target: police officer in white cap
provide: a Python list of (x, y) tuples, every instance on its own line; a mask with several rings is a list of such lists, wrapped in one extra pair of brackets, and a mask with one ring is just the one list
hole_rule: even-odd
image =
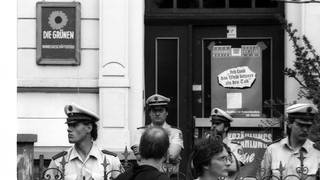
[(319, 111), (313, 104), (295, 104), (285, 109), (288, 116), (287, 132), (288, 136), (280, 140), (275, 142), (267, 147), (264, 157), (261, 163), (261, 171), (259, 176), (262, 180), (263, 177), (269, 177), (263, 179), (273, 179), (272, 176), (280, 177), (280, 173), (279, 169), (280, 163), (284, 169), (282, 176), (285, 177), (291, 175), (295, 175), (299, 177), (302, 175), (298, 173), (297, 170), (301, 165), (300, 156), (303, 155), (305, 159), (302, 159), (304, 167), (308, 169), (303, 171), (304, 173), (301, 178), (304, 179), (316, 179), (316, 174), (320, 164), (320, 151), (316, 147), (312, 141), (308, 139), (308, 134), (311, 127), (315, 118), (315, 114)]
[[(154, 94), (147, 99), (146, 102), (150, 119), (151, 119), (151, 124), (143, 127), (137, 128), (136, 136), (134, 142), (131, 147), (139, 163), (140, 158), (139, 151), (139, 144), (140, 138), (145, 129), (151, 126), (155, 126), (164, 128), (168, 132), (169, 136), (170, 145), (168, 151), (168, 158), (169, 164), (173, 170), (173, 172), (178, 172), (180, 162), (181, 158), (180, 154), (183, 148), (184, 148), (183, 143), (183, 139), (181, 130), (170, 126), (166, 121), (168, 114), (168, 106), (170, 99), (164, 96), (158, 94)], [(166, 171), (166, 169), (161, 169), (162, 171)]]
[(218, 108), (213, 108), (211, 112), (211, 129), (210, 134), (206, 135), (208, 137), (216, 135), (221, 136), (222, 140), (223, 138), (223, 143), (227, 145), (230, 149), (230, 166), (228, 167), (229, 173), (228, 177), (223, 178), (225, 179), (236, 179), (241, 166), (245, 165), (244, 164), (243, 149), (241, 145), (237, 142), (229, 139), (227, 135), (228, 132), (231, 125), (230, 125), (233, 120), (233, 119), (229, 114), (222, 110)]
[[(80, 106), (75, 104), (66, 105), (64, 109), (65, 113), (68, 117), (66, 123), (68, 126), (68, 139), (70, 143), (74, 144), (72, 147), (65, 151), (61, 152), (54, 156), (52, 158), (49, 168), (57, 168), (62, 170), (62, 164), (61, 164), (63, 157), (66, 162), (65, 167), (64, 180), (104, 180), (104, 168), (102, 165), (105, 159), (108, 164), (106, 171), (112, 171), (107, 178), (110, 179), (110, 177), (115, 178), (120, 174), (121, 165), (119, 159), (116, 154), (106, 150), (101, 149), (94, 141), (96, 140), (98, 135), (97, 130), (97, 126), (96, 122), (99, 121), (99, 117), (94, 113)], [(56, 171), (53, 170), (48, 173), (52, 176), (58, 171)]]

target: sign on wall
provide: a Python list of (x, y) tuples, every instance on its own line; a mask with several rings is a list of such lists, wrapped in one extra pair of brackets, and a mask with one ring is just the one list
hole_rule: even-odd
[(212, 46), (211, 51), (211, 107), (218, 107), (225, 110), (235, 118), (262, 117), (262, 57), (261, 48), (257, 45), (241, 45), (241, 48), (233, 48), (229, 45), (222, 46)]
[(237, 38), (237, 26), (233, 25), (229, 25), (228, 27), (227, 25), (227, 38)]
[(243, 148), (243, 158), (245, 166), (241, 167), (241, 168), (239, 176), (240, 179), (244, 177), (256, 177), (258, 171), (264, 154), (267, 147), (271, 142), (272, 144), (272, 134), (270, 130), (268, 131), (249, 130), (245, 131), (236, 130), (232, 130), (228, 133), (228, 137), (233, 140), (241, 144)]
[(37, 5), (37, 62), (38, 65), (79, 65), (80, 63), (80, 2), (38, 2)]

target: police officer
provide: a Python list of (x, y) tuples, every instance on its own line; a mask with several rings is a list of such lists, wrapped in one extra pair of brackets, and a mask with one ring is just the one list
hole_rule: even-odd
[[(99, 148), (97, 144), (94, 142), (97, 138), (97, 126), (96, 122), (99, 121), (99, 117), (94, 113), (80, 106), (75, 104), (66, 105), (64, 109), (65, 113), (68, 117), (66, 123), (68, 126), (68, 139), (70, 143), (74, 144), (72, 147), (65, 151), (61, 152), (54, 156), (52, 158), (49, 168), (57, 168), (62, 170), (62, 164), (61, 164), (63, 157), (66, 162), (65, 167), (65, 171), (64, 175), (65, 180), (104, 180), (104, 168), (102, 165), (105, 159), (108, 164), (107, 168), (107, 172), (112, 171), (108, 176), (108, 180), (110, 177), (115, 178), (120, 174), (120, 170), (121, 166), (119, 159), (116, 154)], [(48, 173), (53, 177), (57, 171), (52, 170)]]
[[(173, 169), (173, 172), (178, 172), (180, 162), (181, 158), (180, 154), (183, 148), (184, 148), (183, 143), (183, 139), (181, 130), (170, 126), (166, 121), (168, 114), (168, 106), (170, 99), (164, 96), (158, 94), (154, 94), (147, 99), (146, 103), (148, 110), (149, 116), (151, 120), (151, 124), (143, 127), (137, 128), (136, 136), (133, 144), (131, 147), (139, 163), (140, 158), (139, 151), (139, 144), (140, 138), (145, 129), (149, 127), (156, 126), (161, 127), (167, 131), (169, 135), (169, 139), (170, 145), (168, 151), (168, 157), (167, 161), (169, 166)], [(166, 171), (166, 168), (161, 170)]]
[(270, 176), (280, 177), (280, 162), (284, 170), (282, 173), (283, 178), (287, 176), (294, 178), (288, 175), (295, 175), (301, 177), (297, 171), (301, 164), (300, 157), (302, 155), (304, 156), (303, 165), (307, 168), (304, 172), (303, 178), (311, 179), (315, 179), (316, 173), (319, 167), (320, 163), (320, 151), (316, 147), (312, 141), (308, 139), (308, 133), (315, 117), (315, 115), (318, 111), (314, 105), (310, 104), (294, 104), (286, 109), (288, 116), (287, 132), (288, 136), (280, 140), (275, 142), (267, 147), (265, 154), (261, 163), (261, 167), (260, 178), (267, 177), (263, 179), (275, 179)]
[(229, 176), (224, 179), (236, 179), (237, 176), (240, 169), (241, 168), (239, 167), (244, 165), (243, 150), (242, 146), (239, 143), (229, 139), (227, 135), (228, 132), (230, 127), (230, 123), (234, 120), (233, 119), (229, 114), (222, 110), (218, 108), (213, 108), (211, 112), (211, 129), (210, 133), (206, 136), (209, 137), (213, 135), (217, 135), (221, 137), (223, 139), (223, 143), (227, 145), (229, 147), (230, 151), (231, 164), (228, 168), (229, 172)]

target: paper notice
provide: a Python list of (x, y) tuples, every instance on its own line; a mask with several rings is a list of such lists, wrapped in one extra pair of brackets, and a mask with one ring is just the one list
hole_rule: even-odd
[(242, 108), (242, 93), (227, 93), (227, 109), (237, 109)]

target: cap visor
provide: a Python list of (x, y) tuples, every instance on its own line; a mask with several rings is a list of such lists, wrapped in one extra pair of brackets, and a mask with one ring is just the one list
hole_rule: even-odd
[(94, 122), (96, 121), (84, 120), (69, 120), (71, 121), (66, 121), (65, 124), (70, 124), (83, 123), (87, 123)]
[(74, 124), (80, 121), (66, 121), (65, 124)]
[(312, 125), (313, 124), (312, 120), (308, 121), (303, 120), (299, 119), (295, 119), (295, 123), (296, 122), (300, 124)]
[(232, 122), (230, 120), (221, 116), (217, 116), (213, 115), (212, 117), (211, 115), (211, 122)]
[(169, 104), (166, 103), (156, 103), (152, 104), (149, 104), (149, 106), (165, 106)]

